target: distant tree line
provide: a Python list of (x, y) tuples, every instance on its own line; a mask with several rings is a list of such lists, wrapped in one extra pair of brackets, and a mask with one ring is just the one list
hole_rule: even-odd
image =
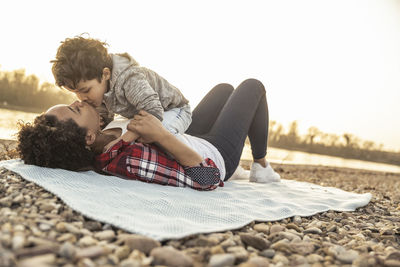
[(269, 127), (269, 133), (268, 146), (292, 150), (296, 150), (306, 152), (340, 157), (344, 158), (355, 159), (398, 165), (400, 165), (400, 151), (396, 152), (384, 151), (382, 144), (377, 144), (372, 141), (365, 141), (350, 133), (345, 133), (341, 135), (325, 133), (321, 131), (316, 127), (310, 127), (305, 135), (299, 135), (297, 121), (291, 122), (287, 131), (284, 128), (281, 124), (271, 120)]
[(21, 69), (22, 70), (6, 71), (0, 71), (0, 107), (7, 108), (16, 108), (26, 111), (41, 112), (56, 104), (65, 103), (70, 103), (75, 99), (73, 94), (58, 88), (53, 84), (46, 82), (40, 84), (38, 76), (32, 75), (26, 75), (25, 70)]

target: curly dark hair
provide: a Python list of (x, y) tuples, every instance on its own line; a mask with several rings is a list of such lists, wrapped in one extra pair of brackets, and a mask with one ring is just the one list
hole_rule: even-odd
[(106, 48), (107, 44), (96, 39), (89, 38), (85, 38), (81, 36), (77, 36), (73, 38), (67, 38), (62, 42), (57, 51), (56, 58), (49, 62), (53, 63), (52, 70), (57, 86), (67, 86), (72, 89), (75, 89), (80, 81), (97, 79), (100, 83), (104, 67), (112, 69), (112, 60)]
[(80, 127), (71, 119), (63, 121), (58, 120), (56, 116), (43, 114), (35, 118), (34, 123), (19, 123), (20, 129), (18, 133), (18, 143), (17, 150), (22, 160), (27, 164), (31, 164), (44, 167), (59, 168), (76, 171), (86, 169), (94, 163), (94, 152), (86, 148), (86, 142), (85, 138), (87, 133), (87, 129)]

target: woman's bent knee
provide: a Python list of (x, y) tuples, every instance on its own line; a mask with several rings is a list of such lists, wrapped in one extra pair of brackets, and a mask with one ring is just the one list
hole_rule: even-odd
[(219, 83), (221, 84), (217, 84), (214, 88), (215, 89), (217, 88), (219, 90), (225, 91), (229, 93), (231, 93), (234, 89), (234, 88), (231, 84), (225, 83)]
[(250, 78), (245, 80), (238, 86), (246, 86), (247, 88), (251, 88), (251, 90), (259, 90), (265, 93), (265, 88), (262, 82), (258, 80), (253, 78)]

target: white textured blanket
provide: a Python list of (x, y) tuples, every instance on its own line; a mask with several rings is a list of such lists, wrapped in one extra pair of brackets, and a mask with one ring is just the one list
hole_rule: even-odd
[(263, 184), (256, 184), (243, 181), (226, 182), (224, 187), (220, 187), (213, 191), (204, 192), (191, 189), (145, 183), (140, 181), (126, 180), (112, 176), (104, 176), (91, 171), (80, 173), (57, 169), (44, 168), (23, 164), (21, 160), (0, 161), (0, 167), (4, 167), (19, 174), (25, 179), (35, 183), (58, 196), (73, 209), (92, 219), (111, 224), (124, 230), (148, 236), (160, 240), (181, 238), (193, 234), (215, 232), (239, 228), (253, 221), (273, 221), (297, 215), (302, 216), (308, 216), (329, 210), (342, 211), (352, 211), (359, 207), (366, 205), (371, 200), (371, 194), (359, 194), (347, 192), (339, 189), (290, 180), (283, 180), (279, 183)]

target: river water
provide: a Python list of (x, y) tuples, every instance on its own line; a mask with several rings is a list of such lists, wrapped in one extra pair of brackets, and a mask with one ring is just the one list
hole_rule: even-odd
[[(343, 167), (370, 170), (388, 172), (400, 173), (400, 166), (388, 164), (378, 163), (366, 161), (356, 160), (330, 156), (316, 154), (289, 150), (270, 147), (267, 151), (267, 157), (268, 161), (275, 163), (284, 164), (294, 164), (317, 165), (328, 166)], [(246, 145), (241, 158), (247, 159), (251, 159), (251, 149)]]
[[(286, 164), (294, 164), (317, 165), (354, 168), (379, 171), (400, 173), (400, 166), (365, 161), (348, 159), (309, 153), (281, 149), (270, 147), (268, 149), (267, 160), (273, 163)], [(18, 130), (17, 125), (17, 121), (32, 122), (34, 118), (39, 114), (33, 113), (10, 110), (0, 108), (0, 139), (16, 139), (15, 134)], [(245, 146), (242, 156), (243, 159), (251, 159), (251, 151), (249, 147)]]
[(18, 132), (17, 123), (19, 121), (28, 122), (32, 122), (34, 119), (38, 114), (36, 113), (23, 112), (19, 111), (11, 110), (0, 108), (0, 139), (15, 139), (17, 138), (13, 135)]

